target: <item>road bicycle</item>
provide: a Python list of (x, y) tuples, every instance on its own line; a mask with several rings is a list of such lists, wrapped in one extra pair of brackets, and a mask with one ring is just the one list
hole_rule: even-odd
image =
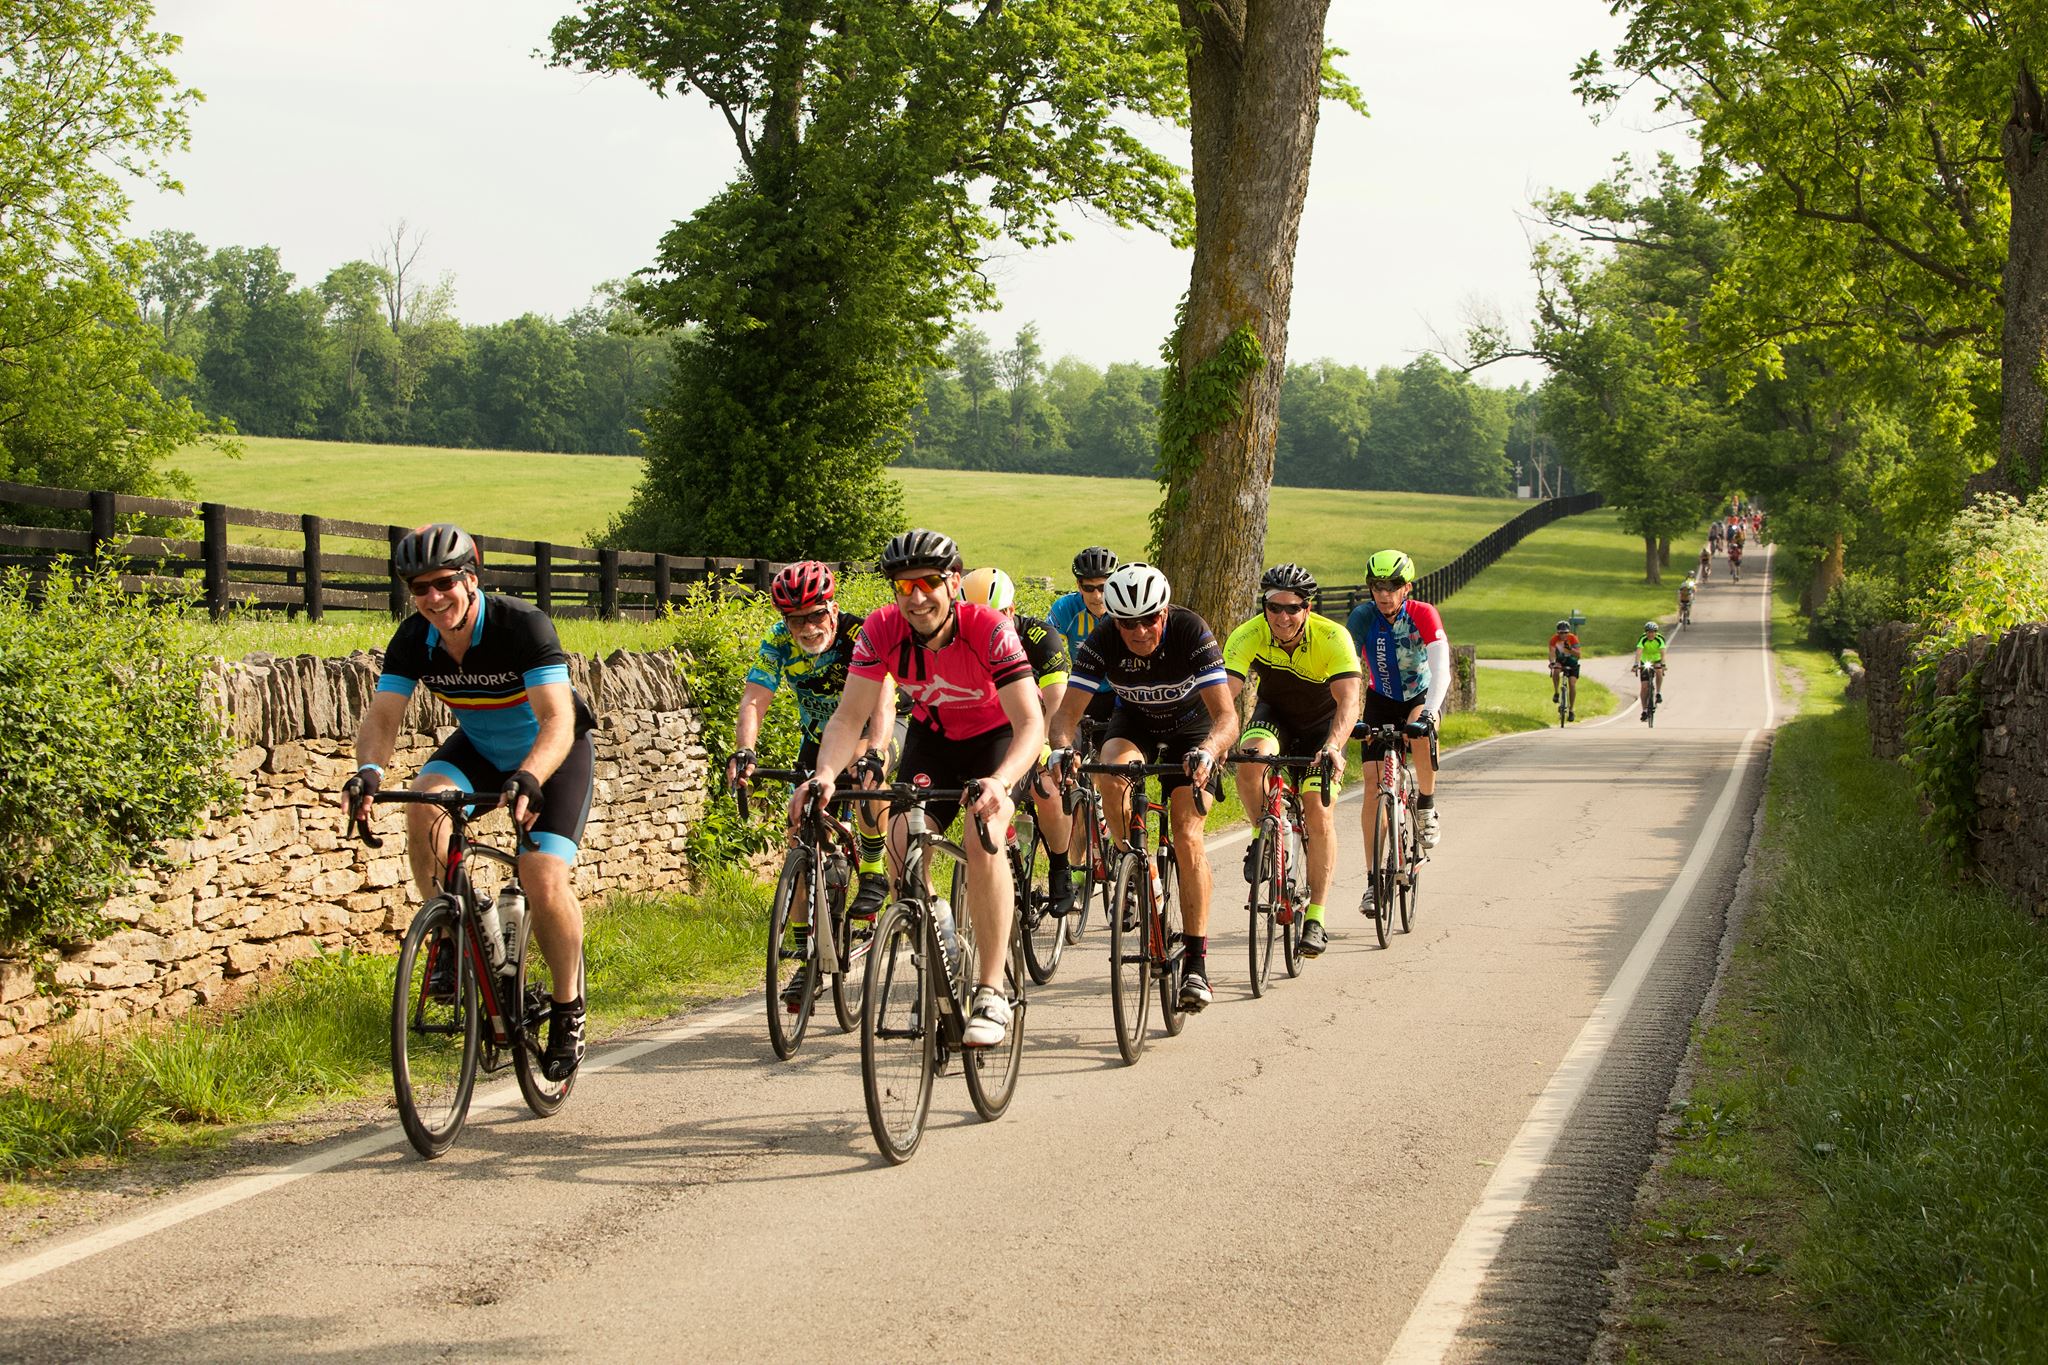
[[(1079, 816), (1080, 837), (1086, 845), (1077, 849), (1070, 834), (1069, 861), (1073, 876), (1081, 881), (1064, 922), (1069, 946), (1080, 941), (1089, 925), (1092, 902), (1098, 899), (1107, 904), (1113, 869), (1109, 856), (1112, 845), (1098, 792), (1088, 783), (1071, 783), (1065, 787), (1065, 804), (1070, 817)], [(1094, 754), (1104, 724), (1085, 716), (1077, 725), (1074, 751), (1084, 762)]]
[[(819, 802), (814, 786), (798, 822), (795, 842), (788, 851), (774, 891), (766, 951), (765, 1000), (770, 1042), (778, 1060), (793, 1057), (809, 1029), (822, 977), (829, 977), (835, 1016), (842, 1032), (852, 1032), (859, 1024), (867, 954), (873, 940), (873, 920), (850, 919), (846, 913), (848, 884), (859, 853), (855, 834)], [(808, 780), (810, 772), (758, 768), (732, 786), (741, 821), (749, 819), (749, 788), (752, 781), (765, 780), (796, 784)], [(851, 793), (836, 793), (833, 804), (850, 803)]]
[[(861, 1060), (864, 1097), (872, 1133), (884, 1157), (894, 1165), (910, 1160), (923, 1136), (934, 1079), (959, 1053), (973, 1108), (984, 1121), (1000, 1118), (1012, 1100), (1019, 1076), (1028, 1007), (1020, 927), (1013, 916), (1002, 982), (1012, 1012), (1006, 1040), (993, 1048), (966, 1048), (962, 1041), (983, 947), (975, 941), (963, 851), (930, 825), (925, 807), (933, 801), (973, 801), (977, 783), (956, 791), (897, 784), (847, 793), (851, 800), (887, 801), (891, 815), (904, 818), (907, 840), (897, 899), (882, 912), (869, 954), (861, 1014)], [(952, 859), (951, 902), (929, 892), (930, 860), (940, 853)], [(969, 817), (984, 850), (998, 851), (983, 820)]]
[(1014, 820), (1006, 835), (1005, 855), (1012, 870), (1015, 905), (1027, 970), (1034, 985), (1046, 985), (1053, 979), (1070, 938), (1067, 918), (1086, 907), (1071, 907), (1067, 913), (1057, 909), (1050, 888), (1050, 866), (1043, 849), (1043, 838), (1030, 797), (1030, 785), (1038, 779), (1036, 774), (1027, 781), (1016, 802)]
[(1731, 582), (1740, 583), (1741, 556), (1737, 555), (1730, 555), (1730, 566)]
[[(1135, 1064), (1144, 1049), (1149, 1002), (1155, 986), (1160, 1000), (1162, 1026), (1169, 1037), (1180, 1034), (1187, 1018), (1179, 1000), (1186, 955), (1176, 859), (1170, 828), (1168, 803), (1153, 801), (1145, 778), (1183, 773), (1180, 763), (1150, 764), (1134, 761), (1120, 764), (1081, 763), (1072, 770), (1084, 775), (1106, 775), (1125, 778), (1129, 786), (1126, 842), (1116, 846), (1105, 913), (1110, 928), (1111, 996), (1119, 1051), (1126, 1063)], [(1157, 852), (1146, 846), (1148, 818), (1156, 808), (1160, 820)], [(1206, 793), (1197, 789), (1197, 810), (1207, 811)]]
[[(494, 1074), (511, 1065), (528, 1108), (544, 1118), (558, 1111), (574, 1087), (574, 1077), (551, 1082), (543, 1073), (544, 1031), (552, 1010), (552, 976), (534, 943), (532, 922), (518, 880), (516, 855), (468, 837), (467, 825), (500, 804), (500, 794), (473, 794), (451, 789), (431, 792), (379, 791), (374, 803), (430, 805), (444, 812), (451, 824), (439, 891), (416, 912), (398, 955), (391, 1016), (391, 1050), (395, 1098), (404, 1132), (422, 1157), (434, 1158), (449, 1149), (465, 1124), (478, 1073)], [(350, 819), (351, 833), (373, 850), (384, 846), (365, 820)], [(519, 852), (537, 848), (520, 830)], [(488, 881), (503, 874), (493, 897)], [(580, 967), (577, 996), (585, 992)]]
[(1373, 727), (1362, 722), (1355, 727), (1352, 736), (1360, 741), (1363, 760), (1378, 765), (1377, 791), (1378, 814), (1369, 873), (1373, 884), (1375, 933), (1381, 949), (1389, 947), (1398, 913), (1400, 933), (1410, 932), (1419, 903), (1421, 866), (1429, 857), (1421, 843), (1413, 814), (1419, 791), (1412, 764), (1407, 759), (1406, 739), (1430, 738), (1434, 753), (1433, 727), (1419, 720)]
[(1247, 900), (1251, 984), (1254, 997), (1262, 997), (1268, 986), (1275, 938), (1281, 941), (1285, 970), (1290, 978), (1298, 976), (1305, 960), (1300, 948), (1304, 912), (1308, 904), (1306, 856), (1302, 833), (1304, 823), (1298, 773), (1313, 768), (1322, 779), (1320, 798), (1325, 809), (1330, 805), (1333, 765), (1327, 756), (1276, 756), (1235, 750), (1224, 757), (1227, 762), (1265, 765), (1264, 807), (1247, 859), (1253, 874)]
[(1576, 676), (1560, 668), (1554, 686), (1556, 697), (1558, 721), (1560, 728), (1565, 727), (1575, 711), (1575, 692)]
[(1690, 599), (1682, 599), (1679, 604), (1679, 624), (1683, 626), (1690, 626), (1691, 622), (1692, 603)]
[(1660, 692), (1661, 682), (1656, 678), (1657, 668), (1652, 665), (1638, 663), (1633, 669), (1639, 679), (1639, 702), (1644, 722), (1654, 729), (1655, 715), (1661, 700)]

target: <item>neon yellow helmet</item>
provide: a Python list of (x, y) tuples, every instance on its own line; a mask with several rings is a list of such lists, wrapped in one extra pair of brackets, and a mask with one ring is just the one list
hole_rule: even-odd
[(1013, 580), (1000, 568), (988, 567), (969, 572), (961, 581), (962, 600), (983, 604), (1000, 611), (1010, 610), (1014, 607), (1015, 591)]
[(1415, 576), (1413, 561), (1408, 555), (1398, 550), (1388, 549), (1373, 554), (1368, 561), (1366, 571), (1369, 582), (1389, 581), (1396, 587), (1412, 581)]

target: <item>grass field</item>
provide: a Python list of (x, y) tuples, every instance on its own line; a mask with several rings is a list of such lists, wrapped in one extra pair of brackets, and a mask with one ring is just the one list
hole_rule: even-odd
[[(585, 545), (628, 500), (641, 472), (640, 459), (432, 449), (243, 437), (244, 454), (234, 459), (204, 447), (187, 448), (176, 461), (195, 481), (200, 499), (253, 508), (402, 525), (433, 519), (456, 520), (478, 533)], [(1072, 553), (1087, 543), (1106, 543), (1128, 559), (1142, 556), (1158, 489), (1150, 481), (907, 469), (895, 471), (912, 524), (934, 525), (957, 538), (970, 561), (998, 563), (1014, 574), (1049, 575), (1065, 586)], [(1275, 488), (1272, 495), (1270, 550), (1273, 559), (1294, 558), (1328, 581), (1359, 581), (1366, 555), (1391, 543), (1409, 551), (1424, 572), (1455, 555), (1528, 506), (1510, 499)], [(274, 544), (291, 543), (286, 535), (250, 532), (251, 539)]]

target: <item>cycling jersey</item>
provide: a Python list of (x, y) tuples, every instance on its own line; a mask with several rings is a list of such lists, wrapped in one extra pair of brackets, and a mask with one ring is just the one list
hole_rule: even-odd
[(1564, 656), (1575, 657), (1580, 653), (1581, 647), (1579, 637), (1574, 633), (1554, 633), (1549, 640), (1549, 646), (1552, 658), (1558, 657), (1561, 652)]
[(1061, 634), (1048, 622), (1022, 612), (1015, 612), (1012, 621), (1038, 686), (1042, 688), (1066, 682), (1071, 670), (1069, 652)]
[(1666, 647), (1666, 639), (1660, 634), (1642, 636), (1638, 641), (1636, 647), (1641, 655), (1643, 662), (1653, 664), (1662, 662)]
[[(1427, 695), (1440, 702), (1428, 656), (1429, 646), (1441, 643), (1447, 650), (1448, 642), (1439, 613), (1429, 604), (1411, 600), (1403, 604), (1391, 623), (1370, 599), (1355, 606), (1346, 624), (1358, 651), (1365, 676), (1372, 691), (1391, 698), (1410, 701)], [(1448, 691), (1448, 679), (1443, 680), (1444, 691)]]
[(1328, 725), (1334, 714), (1335, 701), (1330, 684), (1337, 679), (1360, 676), (1361, 664), (1348, 632), (1339, 623), (1312, 611), (1307, 614), (1302, 636), (1291, 651), (1275, 640), (1265, 611), (1241, 623), (1230, 635), (1222, 651), (1226, 673), (1242, 681), (1253, 675), (1259, 679), (1258, 705), (1298, 729), (1307, 730)]
[(1681, 585), (1678, 595), (1681, 602), (1690, 602), (1694, 595), (1694, 588), (1687, 586)]
[[(537, 608), (514, 597), (480, 593), (469, 646), (460, 664), (443, 648), (441, 633), (417, 613), (400, 624), (387, 648), (376, 691), (411, 698), (419, 683), (450, 708), (461, 731), (488, 762), (507, 772), (519, 769), (539, 735), (539, 722), (527, 696), (531, 687), (569, 683), (567, 660), (551, 620)], [(572, 691), (576, 735), (593, 730), (595, 718), (584, 698)]]
[(849, 675), (877, 681), (888, 675), (914, 700), (913, 717), (947, 739), (967, 739), (1010, 724), (996, 693), (1003, 685), (1032, 676), (1030, 663), (1014, 628), (999, 612), (982, 604), (962, 602), (954, 606), (956, 628), (946, 646), (935, 650), (919, 645), (909, 623), (895, 604), (885, 605), (867, 616), (849, 668)]
[(1107, 617), (1095, 617), (1088, 611), (1082, 594), (1075, 590), (1056, 598), (1049, 610), (1047, 622), (1063, 637), (1070, 657), (1077, 656), (1082, 646), (1098, 627), (1107, 628)]
[(1207, 708), (1198, 694), (1207, 688), (1227, 685), (1222, 654), (1207, 624), (1191, 609), (1176, 605), (1168, 608), (1168, 619), (1153, 654), (1141, 657), (1132, 651), (1120, 631), (1112, 627), (1092, 633), (1075, 659), (1070, 686), (1093, 695), (1112, 693), (1124, 708), (1134, 709), (1150, 721), (1168, 723), (1201, 720), (1206, 726)]
[(797, 700), (802, 736), (807, 743), (816, 744), (838, 704), (862, 627), (861, 618), (842, 610), (837, 613), (836, 633), (831, 645), (821, 655), (808, 655), (798, 646), (785, 622), (778, 622), (760, 642), (756, 661), (744, 680), (775, 693), (786, 678)]

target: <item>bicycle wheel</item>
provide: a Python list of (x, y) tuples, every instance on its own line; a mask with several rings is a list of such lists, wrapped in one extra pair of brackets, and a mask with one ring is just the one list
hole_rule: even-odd
[(391, 1047), (395, 1100), (406, 1136), (423, 1157), (433, 1158), (448, 1150), (464, 1124), (478, 1068), (481, 1018), (473, 959), (457, 949), (463, 936), (457, 906), (445, 896), (436, 896), (421, 908), (408, 930), (398, 958), (391, 1019)]
[[(545, 1032), (552, 1010), (553, 976), (535, 937), (532, 912), (528, 911), (512, 997), (521, 1011), (521, 1036), (514, 1052), (515, 1072), (521, 1093), (532, 1112), (544, 1118), (558, 1111), (574, 1087), (575, 1074), (560, 1082), (548, 1080), (542, 1069)], [(586, 999), (587, 970), (579, 958), (577, 995)]]
[(1068, 942), (1062, 916), (1050, 913), (1049, 868), (1042, 867), (1041, 841), (1032, 809), (1028, 802), (1020, 804), (1016, 816), (1016, 841), (1008, 849), (1012, 872), (1017, 916), (1031, 983), (1042, 985), (1052, 980)]
[(1011, 1007), (1011, 1021), (1005, 1041), (993, 1048), (962, 1048), (963, 1070), (974, 1110), (985, 1121), (994, 1121), (1004, 1113), (1012, 1099), (1020, 1072), (1027, 1004), (1025, 996), (1026, 951), (1020, 925), (1013, 923), (1002, 986)]
[(1148, 871), (1144, 859), (1133, 853), (1120, 856), (1117, 873), (1105, 911), (1110, 927), (1111, 996), (1119, 1051), (1126, 1063), (1135, 1063), (1143, 1051), (1150, 996), (1150, 959), (1146, 949), (1150, 895)]
[(927, 967), (929, 959), (920, 940), (924, 928), (908, 903), (897, 903), (886, 908), (879, 917), (867, 963), (861, 1015), (861, 1056), (863, 1091), (872, 1133), (884, 1157), (894, 1165), (907, 1161), (919, 1145), (929, 1107), (936, 1065), (935, 986)]
[[(816, 866), (807, 849), (791, 849), (777, 883), (772, 906), (765, 978), (765, 1000), (771, 1044), (778, 1059), (787, 1059), (795, 1053), (807, 1031), (816, 1002), (819, 965), (811, 936), (806, 934), (803, 948), (796, 947), (793, 926), (808, 923)], [(784, 1002), (785, 992), (800, 984), (800, 1005), (792, 1012)]]
[(831, 911), (838, 930), (836, 936), (841, 954), (840, 970), (833, 973), (831, 983), (835, 1014), (842, 1033), (850, 1033), (860, 1028), (867, 959), (874, 940), (875, 919), (857, 920), (845, 915), (846, 890), (833, 893)]
[(1375, 889), (1375, 931), (1380, 948), (1387, 949), (1396, 912), (1397, 872), (1400, 866), (1398, 818), (1399, 804), (1391, 792), (1380, 797), (1380, 813), (1374, 841), (1374, 854), (1371, 872)]
[(1290, 978), (1299, 977), (1308, 959), (1301, 949), (1301, 941), (1305, 926), (1304, 911), (1308, 902), (1306, 878), (1306, 859), (1305, 846), (1298, 824), (1289, 829), (1286, 844), (1287, 903), (1291, 909), (1285, 929), (1283, 944), (1283, 960)]
[(1163, 892), (1158, 909), (1158, 933), (1153, 945), (1157, 955), (1157, 974), (1163, 1026), (1168, 1036), (1177, 1036), (1184, 1028), (1187, 1012), (1181, 1007), (1179, 993), (1185, 970), (1185, 948), (1179, 899), (1177, 870), (1169, 847), (1161, 852), (1162, 867), (1160, 873)]
[(1406, 872), (1406, 879), (1400, 899), (1400, 931), (1405, 934), (1411, 932), (1419, 901), (1420, 889), (1420, 869), (1423, 862), (1412, 831), (1406, 831), (1403, 859)]
[(1262, 997), (1267, 988), (1274, 944), (1278, 929), (1277, 914), (1281, 907), (1281, 888), (1275, 865), (1278, 848), (1277, 824), (1270, 816), (1261, 821), (1253, 860), (1254, 878), (1248, 894), (1250, 981), (1253, 997)]

